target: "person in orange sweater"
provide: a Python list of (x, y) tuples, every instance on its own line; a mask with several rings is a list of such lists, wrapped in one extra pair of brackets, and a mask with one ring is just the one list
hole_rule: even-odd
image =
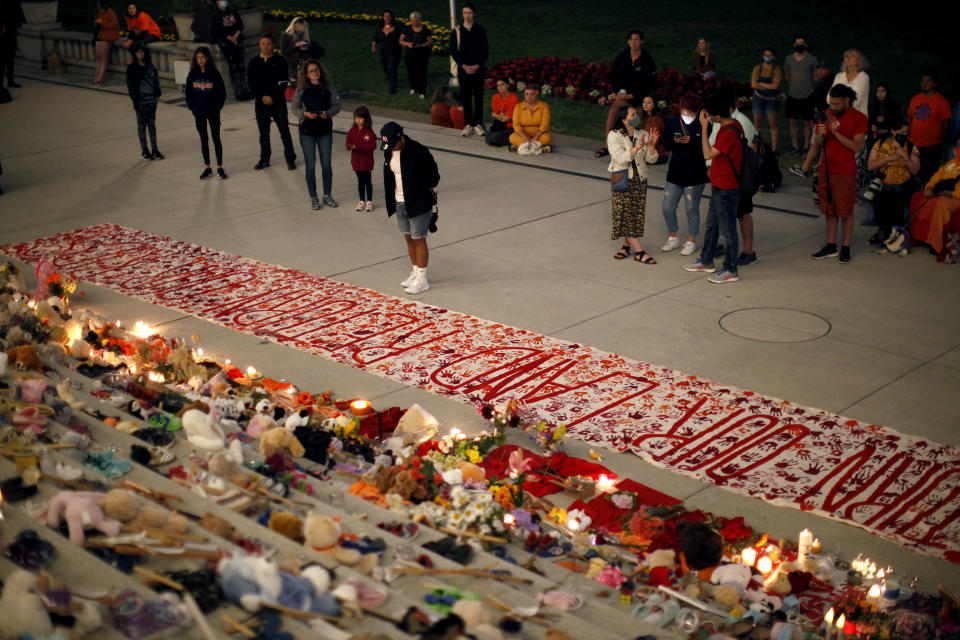
[(92, 84), (97, 85), (102, 83), (112, 43), (120, 37), (118, 16), (115, 11), (111, 8), (108, 0), (97, 0), (97, 7), (94, 20), (95, 32), (95, 49), (96, 63), (95, 74)]
[(501, 147), (509, 145), (509, 136), (514, 132), (512, 119), (514, 111), (519, 102), (519, 98), (511, 89), (509, 81), (505, 76), (499, 76), (496, 80), (497, 93), (494, 94), (491, 101), (493, 122), (488, 130), (486, 141), (488, 145)]
[(441, 85), (436, 88), (432, 98), (431, 111), (431, 123), (435, 126), (440, 126), (461, 129), (465, 126), (465, 120), (462, 108), (457, 106), (451, 107), (447, 104), (447, 100), (452, 96), (447, 85)]
[(552, 136), (550, 132), (550, 113), (549, 106), (544, 102), (538, 99), (539, 91), (537, 87), (528, 84), (524, 90), (524, 101), (515, 107), (513, 117), (514, 133), (510, 135), (509, 151), (517, 151), (521, 144), (536, 142), (540, 144), (543, 153), (548, 153), (552, 151)]
[(132, 45), (138, 41), (145, 45), (158, 41), (162, 38), (162, 33), (156, 22), (147, 14), (139, 9), (137, 5), (131, 2), (127, 5), (126, 12), (126, 24), (128, 31), (128, 38), (122, 45), (129, 50)]

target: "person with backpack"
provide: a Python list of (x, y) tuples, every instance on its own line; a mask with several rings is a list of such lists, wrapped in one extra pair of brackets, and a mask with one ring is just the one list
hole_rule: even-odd
[[(731, 116), (728, 99), (719, 95), (709, 97), (699, 117), (702, 136), (702, 148), (704, 159), (712, 161), (709, 173), (711, 185), (711, 198), (705, 228), (703, 249), (699, 258), (694, 263), (683, 266), (686, 271), (709, 274), (708, 280), (715, 284), (738, 282), (738, 257), (739, 241), (736, 228), (737, 210), (743, 178), (745, 140), (742, 127)], [(725, 237), (725, 257), (722, 269), (718, 272), (713, 263), (720, 233)], [(713, 146), (708, 142), (710, 122), (719, 129)]]

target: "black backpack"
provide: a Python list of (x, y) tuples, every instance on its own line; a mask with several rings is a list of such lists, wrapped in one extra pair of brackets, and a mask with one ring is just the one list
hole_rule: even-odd
[(741, 190), (741, 197), (746, 196), (751, 197), (757, 193), (762, 182), (761, 164), (758, 154), (747, 142), (741, 130), (737, 130), (737, 134), (741, 143), (742, 155), (741, 172), (737, 172), (733, 167), (732, 161), (729, 156), (725, 155), (733, 170)]

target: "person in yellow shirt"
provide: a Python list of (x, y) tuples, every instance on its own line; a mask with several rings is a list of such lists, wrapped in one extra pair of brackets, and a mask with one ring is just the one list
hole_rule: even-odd
[(543, 153), (548, 153), (552, 151), (552, 136), (550, 132), (550, 113), (549, 106), (544, 102), (538, 99), (539, 91), (536, 86), (528, 85), (524, 91), (524, 100), (514, 108), (513, 119), (514, 132), (510, 136), (509, 151), (517, 151), (518, 147), (524, 143), (539, 142)]
[(909, 127), (904, 126), (874, 144), (868, 159), (868, 170), (883, 172), (883, 187), (873, 200), (874, 218), (879, 230), (869, 240), (870, 244), (880, 245), (889, 237), (892, 226), (902, 226), (912, 178), (920, 171), (920, 159), (919, 148), (906, 140)]

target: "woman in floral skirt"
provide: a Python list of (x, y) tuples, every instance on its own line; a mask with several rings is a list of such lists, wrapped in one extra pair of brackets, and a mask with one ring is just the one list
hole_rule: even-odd
[(614, 127), (607, 136), (607, 145), (611, 158), (608, 171), (613, 172), (627, 170), (629, 185), (626, 191), (612, 193), (612, 239), (624, 239), (624, 244), (614, 257), (619, 260), (627, 259), (633, 251), (635, 261), (645, 264), (656, 264), (656, 260), (645, 251), (639, 238), (643, 237), (647, 186), (646, 163), (656, 163), (658, 156), (656, 148), (661, 131), (656, 129), (647, 131), (640, 128), (641, 120), (635, 108), (626, 104), (620, 108), (616, 114)]

